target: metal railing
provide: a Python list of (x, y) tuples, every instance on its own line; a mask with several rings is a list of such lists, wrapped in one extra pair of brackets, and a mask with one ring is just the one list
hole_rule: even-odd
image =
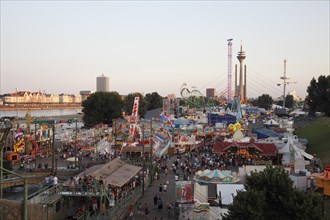
[(57, 195), (58, 190), (57, 186), (49, 185), (49, 186), (42, 188), (44, 189), (38, 190), (38, 191), (34, 193), (29, 196), (29, 199), (31, 203), (45, 203), (56, 195)]
[(130, 193), (126, 195), (127, 196), (121, 198), (116, 202), (115, 206), (111, 207), (108, 212), (109, 219), (118, 219), (116, 218), (122, 215), (126, 212), (127, 212), (127, 209), (131, 204), (136, 202), (142, 195), (142, 186), (139, 186)]

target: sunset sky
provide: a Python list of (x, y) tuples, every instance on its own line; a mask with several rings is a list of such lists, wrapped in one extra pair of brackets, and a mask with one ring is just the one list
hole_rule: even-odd
[(160, 95), (175, 94), (179, 97), (181, 84), (185, 83), (190, 87), (197, 87), (204, 95), (206, 88), (215, 88), (217, 93), (224, 91), (227, 87), (228, 52), (226, 39), (233, 38), (232, 80), (234, 84), (234, 65), (239, 63), (236, 57), (242, 43), (246, 56), (245, 63), (247, 67), (247, 97), (256, 97), (262, 94), (269, 94), (276, 98), (283, 93), (283, 86), (277, 86), (284, 71), (284, 59), (287, 59), (287, 74), (294, 83), (287, 85), (287, 92), (294, 91), (301, 97), (305, 97), (311, 78), (329, 74), (329, 26), (329, 1), (143, 1), (1, 1), (1, 82), (0, 94), (13, 93), (17, 88), (21, 91), (40, 91), (52, 94), (66, 93), (77, 94), (82, 90), (96, 90), (96, 77), (103, 75), (110, 77), (110, 90), (124, 95), (134, 92), (149, 93), (157, 91)]

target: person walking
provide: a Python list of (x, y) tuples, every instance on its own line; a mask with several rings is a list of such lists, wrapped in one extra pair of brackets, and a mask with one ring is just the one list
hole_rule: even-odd
[(50, 177), (48, 174), (45, 178), (45, 182), (46, 186), (50, 185)]
[(160, 183), (159, 188), (159, 192), (161, 196), (163, 193), (163, 185)]
[(163, 185), (163, 190), (165, 194), (167, 191), (167, 184), (165, 182)]
[(58, 190), (58, 185), (57, 187), (58, 183), (58, 179), (57, 176), (54, 176), (53, 179), (53, 185), (55, 189), (56, 194)]
[(75, 181), (73, 177), (71, 177), (70, 184), (70, 188), (72, 193), (74, 194), (75, 192)]
[(144, 206), (144, 210), (146, 218), (148, 219), (150, 211), (148, 206), (146, 203)]
[(161, 197), (159, 197), (158, 200), (157, 204), (158, 206), (158, 211), (162, 211), (163, 207), (163, 200), (162, 202)]
[(92, 207), (94, 212), (96, 212), (98, 209), (98, 202), (96, 198), (94, 197), (92, 200)]
[(131, 204), (128, 209), (129, 213), (129, 216), (130, 220), (133, 220), (133, 216), (134, 212), (133, 213), (134, 209), (132, 204)]
[(138, 216), (142, 215), (141, 216), (143, 215), (143, 209), (142, 204), (140, 201), (137, 205)]
[(158, 200), (158, 198), (156, 194), (153, 199), (154, 205), (154, 209), (156, 209)]

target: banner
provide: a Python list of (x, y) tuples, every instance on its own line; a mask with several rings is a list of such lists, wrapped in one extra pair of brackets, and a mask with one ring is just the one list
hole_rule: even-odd
[(177, 181), (176, 184), (175, 192), (176, 194), (176, 202), (183, 203), (192, 203), (193, 201), (193, 185), (192, 181)]

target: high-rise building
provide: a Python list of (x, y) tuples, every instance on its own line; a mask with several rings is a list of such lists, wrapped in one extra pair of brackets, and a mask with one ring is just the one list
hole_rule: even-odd
[(109, 77), (104, 76), (104, 74), (102, 74), (102, 76), (97, 77), (96, 87), (96, 91), (99, 92), (109, 92)]
[(84, 91), (80, 91), (81, 99), (81, 101), (85, 101), (93, 92), (88, 90), (82, 90)]
[(215, 89), (213, 88), (207, 88), (206, 91), (206, 98), (214, 98), (215, 96)]

